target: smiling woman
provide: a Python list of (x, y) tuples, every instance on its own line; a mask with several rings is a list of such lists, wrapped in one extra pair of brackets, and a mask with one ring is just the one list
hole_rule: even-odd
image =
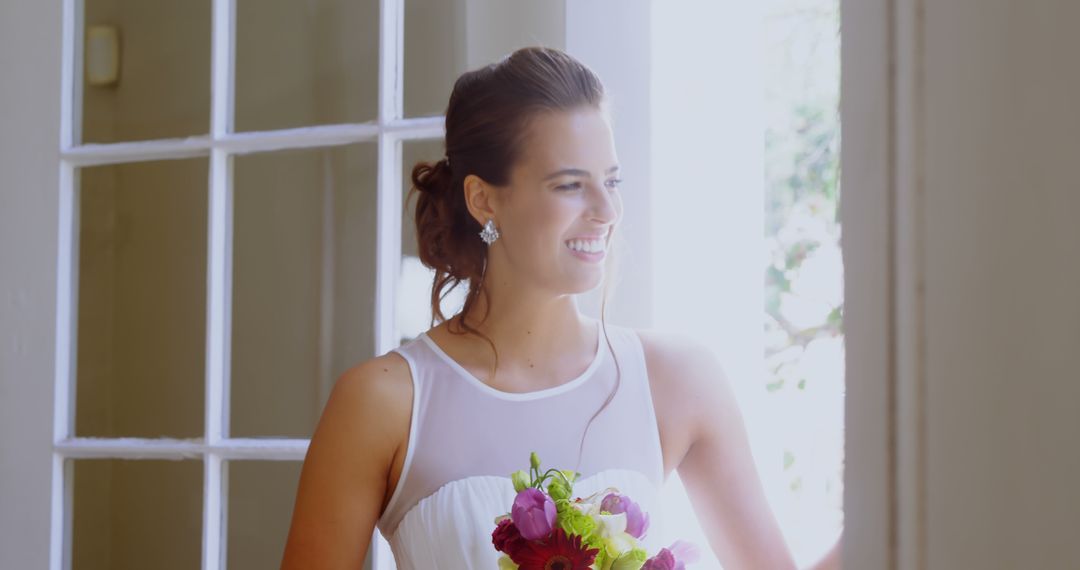
[[(478, 475), (509, 474), (532, 449), (559, 465), (582, 470), (588, 482), (634, 490), (646, 505), (662, 482), (664, 471), (656, 423), (633, 420), (653, 415), (649, 388), (632, 331), (579, 315), (575, 295), (597, 289), (613, 274), (618, 223), (622, 217), (617, 158), (602, 86), (594, 72), (559, 50), (526, 47), (492, 65), (462, 75), (455, 84), (446, 114), (446, 153), (439, 161), (418, 163), (411, 172), (419, 260), (435, 271), (431, 292), (432, 319), (442, 323), (388, 354), (357, 365), (338, 380), (305, 462), (284, 563), (356, 556), (347, 544), (327, 543), (329, 521), (350, 520), (351, 535), (364, 536), (376, 524), (390, 540), (398, 567), (457, 568), (495, 562), (496, 551), (490, 545), (490, 521), (510, 502), (508, 480), (480, 488)], [(470, 285), (460, 313), (448, 320), (440, 309), (443, 295), (466, 281)], [(376, 450), (375, 460), (353, 467), (335, 450), (339, 445)], [(530, 435), (490, 429), (498, 423), (548, 424), (557, 415), (560, 424)], [(358, 490), (355, 477), (337, 487), (333, 473), (354, 471), (367, 488)], [(456, 545), (436, 563), (429, 548), (440, 545)], [(361, 433), (380, 433), (382, 443), (348, 439)], [(383, 414), (361, 414), (374, 400)], [(453, 482), (459, 493), (433, 494)], [(444, 504), (450, 496), (463, 503), (451, 510)], [(338, 414), (371, 422), (359, 427)], [(584, 453), (589, 434), (598, 448)], [(652, 445), (652, 453), (641, 455), (644, 443)], [(324, 502), (348, 511), (322, 509)]]
[[(515, 491), (508, 475), (520, 467), (522, 458), (535, 451), (551, 465), (580, 472), (581, 494), (615, 486), (655, 513), (655, 530), (636, 537), (650, 556), (664, 546), (663, 505), (657, 498), (669, 474), (679, 468), (688, 478), (693, 499), (703, 505), (710, 545), (730, 567), (795, 567), (758, 481), (735, 401), (721, 372), (698, 341), (606, 323), (603, 303), (600, 319), (587, 318), (578, 311), (576, 296), (612, 282), (624, 208), (616, 175), (619, 169), (607, 102), (599, 77), (585, 65), (556, 48), (522, 48), (494, 64), (463, 74), (455, 84), (446, 113), (445, 158), (416, 164), (410, 174), (419, 260), (434, 271), (430, 301), (433, 327), (385, 354), (358, 364), (338, 378), (305, 458), (283, 568), (358, 563), (370, 544), (355, 545), (377, 527), (389, 542), (398, 568), (517, 568), (519, 560), (500, 556), (491, 543), (495, 519), (513, 503)], [(445, 291), (466, 283), (469, 287), (461, 310), (448, 319), (440, 308)]]

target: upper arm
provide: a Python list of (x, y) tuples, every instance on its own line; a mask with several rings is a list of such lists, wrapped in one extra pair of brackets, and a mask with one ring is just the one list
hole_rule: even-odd
[(685, 411), (690, 445), (677, 470), (711, 547), (724, 567), (732, 569), (793, 569), (795, 564), (767, 498), (754, 461), (743, 417), (729, 379), (720, 361), (708, 347), (685, 335), (651, 333), (650, 369), (655, 369), (671, 392), (679, 394), (680, 408)]
[(409, 383), (408, 368), (400, 356), (389, 354), (369, 360), (350, 369), (337, 379), (319, 420), (303, 463), (291, 522), (282, 562), (281, 569), (353, 569), (362, 567), (385, 497), (391, 465), (401, 439), (402, 427), (407, 430), (411, 412), (411, 388), (404, 391), (402, 381)]

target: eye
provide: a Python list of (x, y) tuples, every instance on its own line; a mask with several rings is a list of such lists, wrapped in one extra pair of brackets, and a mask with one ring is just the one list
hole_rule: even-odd
[(611, 188), (618, 188), (620, 183), (621, 184), (623, 180), (621, 178), (617, 178), (615, 179), (611, 179), (605, 182), (609, 183), (608, 187)]
[(580, 187), (580, 182), (576, 182), (562, 185), (556, 187), (557, 190), (565, 190), (576, 189)]

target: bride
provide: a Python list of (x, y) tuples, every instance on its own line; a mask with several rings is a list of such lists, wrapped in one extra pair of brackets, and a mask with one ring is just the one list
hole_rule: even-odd
[[(416, 234), (421, 260), (436, 272), (430, 307), (440, 323), (398, 348), (352, 367), (337, 380), (315, 431), (304, 462), (281, 569), (361, 569), (376, 526), (390, 542), (398, 569), (498, 568), (491, 538), (495, 517), (509, 511), (514, 495), (509, 473), (528, 468), (529, 452), (537, 450), (546, 467), (573, 468), (583, 475), (573, 490), (578, 497), (612, 485), (659, 513), (658, 492), (671, 472), (678, 470), (713, 551), (726, 569), (791, 569), (796, 567), (756, 473), (741, 415), (721, 365), (708, 348), (688, 337), (618, 326), (580, 315), (574, 296), (610, 282), (623, 206), (607, 101), (599, 78), (580, 62), (555, 48), (522, 48), (497, 63), (463, 74), (455, 83), (446, 112), (446, 156), (433, 163), (419, 162), (412, 171)], [(447, 320), (438, 303), (447, 289), (467, 281), (468, 293), (462, 310)], [(840, 568), (838, 542), (814, 569)], [(640, 535), (651, 556), (661, 547), (655, 530)]]

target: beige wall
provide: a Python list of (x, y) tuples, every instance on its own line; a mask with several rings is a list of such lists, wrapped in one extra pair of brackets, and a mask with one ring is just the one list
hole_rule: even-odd
[(464, 45), (465, 63), (469, 69), (484, 65), (510, 53), (514, 48), (526, 45), (540, 45), (566, 49), (566, 8), (563, 2), (537, 2), (529, 0), (464, 0), (464, 15), (467, 40)]
[(920, 143), (925, 175), (925, 197), (921, 206), (925, 222), (926, 470), (927, 563), (930, 568), (1080, 568), (1076, 539), (1080, 534), (1080, 453), (1080, 374), (1075, 358), (1080, 345), (1080, 192), (1076, 171), (1080, 150), (1080, 75), (1075, 59), (1080, 50), (1080, 4), (1073, 2), (970, 1), (929, 3), (925, 18), (924, 109)]
[[(1074, 55), (1080, 48), (1073, 24), (1080, 18), (1080, 4), (1048, 1), (975, 0), (954, 2), (912, 0), (893, 3), (845, 2), (844, 211), (848, 305), (848, 492), (846, 500), (849, 563), (858, 568), (1072, 568), (1080, 564), (1074, 540), (1080, 533), (1080, 489), (1075, 482), (1080, 460), (1074, 450), (1080, 429), (1080, 384), (1073, 356), (1080, 345), (1080, 267), (1076, 263), (1080, 249), (1080, 196), (1076, 182), (1080, 88)], [(884, 73), (890, 60), (896, 65), (891, 84)], [(897, 498), (890, 518), (888, 494)], [(896, 304), (890, 328), (888, 304)]]

